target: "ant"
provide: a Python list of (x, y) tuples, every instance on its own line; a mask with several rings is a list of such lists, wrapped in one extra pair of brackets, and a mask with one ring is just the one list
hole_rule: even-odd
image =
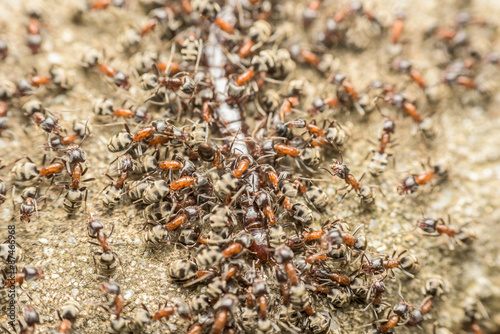
[(392, 312), (395, 314), (390, 315), (386, 321), (386, 322), (381, 325), (379, 330), (383, 333), (387, 333), (389, 332), (401, 322), (401, 320), (404, 320), (408, 318), (410, 310), (410, 306), (407, 302), (403, 300), (400, 303), (393, 307)]
[(304, 28), (308, 29), (316, 20), (319, 11), (321, 6), (322, 1), (320, 0), (310, 0), (308, 4), (306, 9), (304, 11), (302, 17), (302, 21)]
[[(419, 270), (418, 260), (412, 255), (403, 255), (409, 251), (403, 250), (398, 254), (395, 248), (391, 257), (387, 256), (384, 258), (378, 257), (371, 259), (366, 258), (365, 254), (362, 255), (367, 259), (368, 262), (362, 265), (362, 269), (365, 273), (372, 274), (378, 274), (382, 273), (386, 271), (391, 271), (393, 274), (393, 269), (396, 268), (400, 269), (403, 273), (409, 277), (413, 278), (416, 277), (412, 274)], [(397, 257), (394, 256), (397, 254)]]
[(2, 275), (4, 276), (6, 287), (11, 287), (17, 283), (21, 288), (24, 282), (30, 282), (35, 280), (44, 279), (45, 275), (42, 270), (36, 267), (26, 266), (21, 271), (17, 271), (13, 280), (7, 277), (6, 273), (2, 270)]
[(50, 134), (54, 134), (58, 136), (64, 131), (58, 122), (58, 118), (54, 117), (49, 111), (48, 115), (45, 110), (42, 112), (35, 112), (29, 116), (30, 119), (36, 126), (40, 128), (44, 131)]
[(376, 311), (378, 307), (382, 305), (383, 294), (385, 293), (386, 289), (385, 285), (383, 282), (387, 275), (383, 275), (382, 277), (378, 279), (372, 278), (372, 283), (366, 297), (366, 301), (367, 301), (371, 298), (373, 299), (372, 300), (369, 305), (365, 308), (365, 310), (369, 308), (368, 307), (372, 306)]
[(340, 105), (340, 101), (335, 97), (329, 97), (322, 99), (324, 98), (317, 97), (319, 98), (314, 99), (311, 105), (308, 109), (308, 113), (312, 116), (319, 114), (317, 113), (321, 113), (328, 107), (334, 107)]
[(231, 313), (234, 315), (237, 307), (239, 303), (238, 299), (235, 295), (227, 293), (213, 306), (216, 311), (215, 320), (210, 334), (221, 334), (228, 320), (228, 314)]
[[(121, 292), (121, 288), (117, 283), (111, 282), (107, 282), (97, 285), (97, 289), (103, 292), (107, 295), (109, 294), (114, 295), (113, 299), (109, 306), (99, 305), (108, 312), (115, 315), (116, 319), (120, 318), (122, 312), (125, 307), (131, 303), (126, 301), (124, 296)], [(106, 299), (107, 301), (107, 296)]]
[[(106, 276), (111, 276), (116, 270), (116, 260), (118, 260), (123, 272), (124, 272), (123, 266), (121, 260), (115, 252), (110, 248), (113, 246), (120, 245), (121, 243), (110, 245), (107, 240), (113, 234), (114, 228), (114, 224), (108, 237), (100, 228), (97, 232), (95, 237), (89, 234), (90, 237), (98, 240), (98, 243), (90, 241), (87, 241), (91, 244), (99, 246), (102, 248), (102, 252), (95, 252), (95, 254), (100, 256), (99, 270)], [(98, 267), (96, 262), (94, 256), (94, 263), (96, 267)]]
[(89, 59), (84, 61), (84, 68), (96, 67), (102, 73), (106, 76), (112, 79), (115, 85), (128, 91), (131, 85), (129, 81), (129, 78), (124, 72), (118, 71), (110, 65), (100, 61), (101, 55), (96, 51), (92, 49), (84, 57)]
[(284, 268), (289, 280), (291, 284), (295, 286), (299, 284), (299, 278), (298, 278), (295, 266), (292, 261), (294, 254), (292, 250), (286, 245), (282, 245), (275, 249), (275, 254), (276, 262), (280, 264), (284, 264)]
[(433, 236), (446, 235), (452, 239), (459, 244), (463, 243), (470, 244), (474, 239), (474, 235), (471, 236), (467, 235), (467, 231), (463, 227), (469, 223), (464, 224), (459, 230), (455, 229), (450, 226), (450, 217), (448, 214), (448, 221), (446, 224), (443, 218), (436, 219), (425, 217), (422, 218), (417, 221), (417, 228), (419, 228), (426, 232), (426, 235)]
[(422, 75), (419, 71), (415, 69), (410, 61), (403, 59), (396, 59), (392, 64), (392, 68), (396, 71), (401, 73), (408, 74), (412, 81), (416, 83), (420, 88), (424, 90), (427, 88), (427, 84), (426, 84)]
[(37, 73), (35, 68), (35, 75), (34, 75), (29, 79), (29, 83), (34, 87), (38, 87), (47, 85), (51, 83), (52, 81), (50, 77), (39, 75)]
[[(114, 187), (121, 189), (124, 187), (124, 184), (129, 175), (134, 169), (134, 162), (131, 155), (129, 154), (125, 154), (114, 160), (118, 160), (118, 169), (117, 167), (118, 174), (118, 178), (116, 182), (114, 183)], [(107, 174), (105, 175), (113, 181), (112, 177)], [(112, 164), (114, 161), (110, 163)]]
[(401, 36), (403, 32), (405, 24), (406, 17), (406, 13), (402, 12), (397, 12), (396, 17), (391, 26), (391, 43), (394, 44), (399, 44), (400, 42)]
[(378, 150), (372, 150), (373, 155), (368, 168), (369, 173), (374, 177), (378, 177), (380, 175), (385, 171), (388, 162), (388, 158), (393, 155), (386, 152), (387, 147), (391, 144), (391, 136), (395, 131), (395, 122), (389, 117), (385, 117), (383, 122), (382, 133), (380, 134), (378, 139), (379, 143)]
[(345, 286), (349, 286), (351, 282), (351, 278), (347, 276), (340, 273), (340, 272), (336, 273), (327, 271), (326, 269), (321, 268), (314, 271), (313, 270), (313, 275), (317, 278), (327, 283), (331, 282), (333, 283), (334, 282), (340, 285)]
[(234, 166), (233, 173), (232, 171), (233, 176), (237, 178), (241, 178), (244, 173), (248, 170), (250, 166), (253, 162), (253, 158), (250, 157), (252, 156), (246, 155), (242, 155), (235, 160), (233, 164)]
[(390, 94), (384, 98), (384, 101), (390, 104), (399, 109), (401, 109), (417, 123), (423, 123), (424, 118), (421, 114), (416, 106), (401, 95), (399, 94)]
[(237, 238), (236, 239), (233, 243), (229, 245), (222, 251), (222, 255), (224, 259), (235, 257), (239, 255), (244, 249), (247, 249), (251, 247), (255, 242), (252, 236), (253, 235), (251, 235), (247, 233), (243, 233), (242, 235)]
[(28, 46), (33, 54), (39, 53), (41, 48), (42, 39), (40, 29), (41, 31), (41, 26), (40, 17), (38, 13), (32, 12), (30, 16), (27, 27), (28, 41)]
[[(35, 329), (36, 325), (41, 323), (39, 313), (30, 305), (24, 305), (24, 321), (17, 319), (19, 326), (19, 330), (15, 327), (13, 321), (9, 322), (15, 333), (22, 334), (30, 334), (35, 333)], [(6, 328), (1, 325), (0, 324), (0, 328), (4, 330), (7, 333), (11, 333)]]
[(359, 95), (354, 86), (350, 81), (346, 80), (346, 75), (339, 73), (337, 74), (333, 74), (328, 78), (328, 82), (337, 85), (337, 96), (339, 100), (343, 103), (351, 103), (362, 117), (366, 113), (359, 104)]
[[(338, 151), (337, 143), (341, 145), (345, 143), (347, 135), (341, 128), (336, 120), (332, 120), (327, 127), (327, 120), (325, 119), (321, 128), (316, 123), (316, 119), (308, 123), (303, 119), (296, 119), (296, 120), (288, 122), (282, 125), (282, 127), (291, 128), (304, 128), (307, 130), (301, 136), (306, 133), (309, 133), (311, 137), (310, 142), (313, 147), (318, 146), (323, 147), (334, 146)], [(285, 138), (287, 134), (283, 129), (280, 129), (280, 124), (278, 124), (278, 133)]]
[(59, 325), (55, 334), (68, 334), (72, 332), (74, 324), (80, 312), (80, 305), (74, 301), (70, 301), (70, 302), (63, 306), (61, 312), (57, 311), (57, 314), (60, 321)]
[(251, 52), (259, 47), (268, 40), (271, 34), (272, 29), (269, 23), (263, 20), (259, 20), (254, 22), (252, 26), (250, 27), (248, 35), (248, 39), (242, 44), (238, 51), (238, 56), (242, 59), (246, 58)]
[(281, 122), (284, 122), (285, 116), (286, 116), (291, 113), (292, 108), (293, 108), (297, 107), (300, 101), (299, 96), (291, 96), (286, 98), (282, 104), (279, 109), (279, 117)]
[(326, 168), (320, 167), (322, 169), (326, 171), (331, 175), (335, 177), (336, 176), (344, 180), (347, 185), (346, 187), (352, 187), (344, 196), (344, 197), (353, 189), (358, 196), (361, 194), (362, 187), (360, 182), (364, 176), (364, 173), (358, 181), (350, 172), (350, 169), (342, 161), (342, 154), (341, 156), (341, 162), (333, 158), (332, 164), (328, 166), (332, 171)]
[[(65, 210), (69, 213), (74, 213), (80, 207), (82, 199), (86, 203), (88, 192), (87, 187), (80, 187), (80, 182), (87, 182), (94, 181), (96, 178), (89, 178), (82, 180), (81, 179), (87, 172), (88, 168), (83, 169), (82, 164), (78, 162), (71, 168), (71, 182), (59, 182), (55, 184), (59, 185), (63, 185), (64, 189), (68, 190), (63, 205)], [(85, 195), (83, 199), (82, 192), (85, 191)]]
[[(24, 189), (21, 195), (23, 202), (17, 204), (20, 204), (20, 220), (24, 222), (31, 223), (31, 218), (34, 212), (38, 213), (38, 202), (47, 199), (44, 197), (38, 197), (38, 188), (33, 187), (29, 187)], [(12, 196), (13, 200), (15, 196), (15, 187), (13, 187)], [(17, 205), (13, 202), (14, 207)]]
[(401, 181), (397, 188), (398, 194), (403, 195), (410, 194), (417, 191), (419, 186), (424, 185), (428, 183), (432, 180), (437, 178), (442, 179), (447, 178), (447, 172), (442, 166), (438, 165), (434, 165), (432, 171), (421, 173), (423, 174), (413, 174), (407, 177)]

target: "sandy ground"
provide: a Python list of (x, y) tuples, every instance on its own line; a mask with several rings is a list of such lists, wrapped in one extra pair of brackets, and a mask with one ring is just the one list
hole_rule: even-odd
[[(331, 203), (331, 214), (355, 224), (362, 223), (371, 248), (381, 253), (391, 254), (393, 244), (401, 244), (419, 259), (422, 267), (416, 278), (387, 282), (390, 293), (386, 296), (391, 303), (399, 302), (397, 291), (400, 281), (404, 298), (416, 306), (422, 299), (421, 288), (427, 278), (437, 274), (446, 281), (450, 290), (433, 308), (422, 332), (429, 333), (442, 326), (454, 333), (469, 333), (463, 326), (463, 304), (469, 299), (481, 302), (490, 317), (480, 322), (486, 332), (493, 333), (500, 331), (500, 259), (498, 246), (500, 209), (500, 152), (496, 144), (500, 139), (500, 92), (494, 89), (489, 102), (474, 92), (441, 87), (436, 91), (442, 102), (424, 107), (425, 113), (433, 114), (437, 135), (434, 140), (425, 140), (408, 117), (398, 115), (396, 135), (398, 146), (391, 148), (395, 161), (378, 181), (365, 175), (364, 182), (379, 186), (385, 196), (377, 195), (377, 212), (370, 214), (360, 212), (357, 199), (351, 194), (339, 205), (337, 196)], [(113, 41), (129, 22), (143, 22), (143, 17), (113, 8), (103, 12), (86, 13), (80, 25), (70, 24), (70, 16), (81, 2), (45, 1), (42, 7), (45, 37), (42, 54), (32, 56), (24, 45), (25, 18), (22, 5), (5, 0), (0, 3), (0, 24), (2, 36), (6, 36), (12, 51), (10, 57), (0, 63), (0, 74), (13, 81), (29, 75), (35, 67), (39, 73), (47, 73), (50, 62), (60, 63), (72, 73), (74, 88), (65, 95), (41, 92), (40, 97), (50, 99), (50, 109), (61, 112), (61, 124), (68, 126), (76, 119), (86, 119), (91, 116), (90, 99), (104, 95), (123, 102), (125, 93), (116, 94), (113, 86), (97, 73), (85, 74), (77, 64), (83, 49), (89, 45), (98, 48), (106, 45), (106, 55), (117, 68), (128, 68), (127, 57)], [(110, 317), (98, 306), (103, 298), (95, 286), (103, 280), (96, 276), (92, 256), (97, 247), (89, 244), (86, 232), (86, 212), (69, 218), (62, 208), (62, 198), (57, 199), (58, 191), (48, 193), (47, 205), (42, 206), (38, 217), (29, 226), (16, 220), (16, 238), (31, 258), (27, 263), (43, 268), (47, 279), (26, 284), (25, 288), (42, 317), (41, 333), (57, 326), (56, 312), (67, 300), (74, 299), (82, 305), (82, 312), (76, 326), (78, 333), (104, 333)], [(171, 246), (153, 255), (144, 253), (140, 240), (143, 218), (135, 206), (127, 205), (106, 212), (97, 195), (108, 182), (103, 174), (114, 156), (105, 149), (105, 143), (120, 127), (96, 127), (97, 121), (92, 117), (93, 132), (84, 145), (90, 167), (86, 177), (96, 177), (97, 181), (90, 184), (87, 205), (100, 214), (108, 229), (115, 223), (115, 232), (110, 241), (124, 243), (116, 248), (124, 266), (115, 279), (121, 286), (127, 299), (135, 306), (144, 303), (151, 311), (164, 301), (196, 294), (198, 290), (186, 290), (171, 282), (167, 274), (168, 262), (186, 257), (187, 250)], [(440, 72), (431, 66), (438, 55), (428, 43), (422, 40), (423, 31), (434, 22), (451, 22), (459, 7), (494, 21), (500, 14), (500, 5), (494, 1), (367, 1), (366, 5), (388, 22), (398, 9), (409, 13), (404, 38), (408, 40), (404, 53), (423, 73), (427, 81), (436, 82)], [(357, 87), (363, 87), (374, 78), (396, 83), (419, 96), (418, 90), (402, 76), (388, 71), (388, 49), (371, 46), (364, 53), (356, 54), (341, 50), (335, 54), (342, 69)], [(36, 130), (22, 114), (20, 108), (26, 97), (12, 104), (9, 127), (13, 134), (0, 136), (0, 158), (5, 165), (27, 155), (39, 165), (42, 159), (45, 134)], [(370, 162), (365, 158), (373, 146), (367, 139), (376, 139), (382, 120), (378, 113), (364, 117), (354, 114), (334, 116), (352, 129), (353, 136), (343, 157), (353, 174), (360, 177)], [(473, 246), (457, 246), (451, 251), (446, 237), (430, 238), (415, 230), (415, 221), (421, 217), (421, 210), (429, 217), (451, 217), (452, 225), (459, 226), (466, 223), (478, 236)], [(420, 172), (427, 159), (446, 162), (450, 169), (449, 179), (438, 187), (424, 186), (414, 197), (397, 196), (395, 188), (399, 180), (410, 172)], [(345, 310), (332, 311), (336, 318), (331, 331), (346, 333), (364, 332), (360, 327), (373, 321), (370, 312), (361, 311), (366, 306), (354, 306)], [(300, 68), (292, 77), (309, 79), (311, 95), (303, 104), (304, 110), (319, 92), (333, 92), (324, 84), (315, 85), (318, 73)], [(0, 240), (7, 238), (6, 226), (19, 209), (13, 210), (10, 198), (0, 208)], [(486, 43), (487, 36), (477, 28), (474, 43), (495, 50), (499, 45)], [(481, 69), (484, 78), (498, 77), (500, 70), (493, 67)], [(186, 325), (170, 320), (163, 330), (175, 332)], [(9, 166), (0, 171), (0, 178), (10, 184), (12, 180)], [(138, 89), (127, 94), (138, 100), (145, 98)], [(26, 1), (23, 6), (38, 5), (32, 1)], [(332, 182), (320, 184), (326, 190)], [(297, 12), (305, 4), (299, 1)], [(412, 332), (402, 328), (398, 332)]]

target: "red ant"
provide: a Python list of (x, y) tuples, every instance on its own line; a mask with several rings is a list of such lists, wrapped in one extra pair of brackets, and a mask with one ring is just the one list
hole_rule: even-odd
[(163, 309), (159, 307), (158, 311), (155, 312), (152, 317), (152, 320), (159, 321), (163, 319), (168, 319), (173, 316), (176, 312), (177, 308), (172, 306), (168, 306), (168, 302), (165, 302)]
[(45, 275), (42, 270), (36, 267), (26, 266), (22, 270), (17, 272), (13, 280), (7, 278), (6, 273), (2, 270), (2, 275), (4, 276), (5, 282), (7, 288), (17, 284), (21, 287), (25, 281), (28, 282), (45, 278)]
[(271, 26), (263, 19), (255, 20), (253, 25), (250, 27), (247, 40), (242, 44), (238, 51), (238, 55), (240, 59), (244, 59), (254, 50), (262, 45), (269, 37), (271, 33)]
[(398, 59), (393, 62), (392, 67), (395, 71), (397, 71), (401, 73), (408, 74), (412, 81), (414, 81), (420, 88), (424, 90), (427, 88), (427, 84), (425, 82), (421, 73), (414, 68), (412, 64), (408, 60), (402, 59)]
[[(99, 263), (99, 268), (102, 273), (106, 276), (111, 276), (116, 270), (116, 266), (115, 262), (117, 259), (124, 273), (123, 266), (121, 260), (115, 252), (111, 248), (111, 246), (116, 246), (121, 244), (121, 243), (110, 245), (107, 240), (113, 234), (114, 228), (114, 224), (108, 237), (100, 228), (97, 232), (95, 236), (89, 235), (90, 237), (98, 240), (98, 243), (91, 241), (87, 241), (91, 244), (99, 246), (102, 248), (102, 252), (95, 252), (94, 254), (100, 256)], [(94, 263), (97, 268), (96, 261), (94, 256)]]
[(226, 21), (219, 17), (217, 17), (214, 22), (220, 29), (227, 33), (231, 35), (234, 34), (235, 30), (234, 26), (230, 23)]
[(310, 27), (315, 21), (319, 10), (321, 6), (322, 0), (310, 0), (308, 4), (306, 9), (304, 11), (302, 17), (303, 15), (303, 25), (306, 29)]
[(230, 258), (238, 256), (244, 249), (247, 249), (251, 247), (255, 242), (252, 236), (253, 235), (251, 235), (247, 233), (243, 233), (242, 235), (236, 238), (235, 242), (234, 242), (225, 248), (222, 252), (223, 258)]
[(112, 0), (95, 0), (88, 5), (88, 8), (91, 10), (102, 10), (106, 9), (112, 4)]
[(401, 320), (407, 319), (409, 315), (410, 310), (410, 306), (406, 301), (402, 301), (392, 309), (393, 314), (388, 317), (387, 321), (380, 326), (380, 331), (383, 333), (387, 333), (389, 332), (401, 322)]
[[(38, 188), (33, 187), (29, 187), (24, 189), (21, 195), (23, 201), (20, 205), (20, 220), (24, 222), (30, 223), (32, 215), (36, 212), (38, 215), (38, 202), (47, 199), (44, 197), (38, 197)], [(15, 187), (13, 187), (12, 194), (12, 199), (14, 199)]]
[(371, 305), (372, 306), (376, 309), (380, 306), (382, 305), (383, 294), (385, 293), (386, 289), (385, 285), (383, 282), (387, 275), (385, 275), (378, 279), (372, 278), (372, 283), (369, 291), (367, 295), (366, 300), (369, 300), (372, 296), (372, 300), (366, 309)]
[(333, 83), (339, 87), (337, 91), (337, 96), (341, 102), (351, 102), (359, 113), (364, 116), (365, 112), (361, 107), (358, 101), (359, 99), (359, 95), (353, 85), (350, 81), (346, 80), (346, 76), (343, 74), (338, 73), (338, 74), (331, 75), (328, 79), (328, 82)]
[(27, 27), (28, 39), (28, 46), (33, 54), (36, 54), (40, 52), (42, 39), (40, 30), (41, 26), (40, 18), (37, 13), (31, 13)]
[(424, 119), (415, 105), (399, 94), (390, 94), (383, 99), (383, 100), (399, 109), (401, 109), (417, 123), (422, 123)]
[(351, 278), (347, 276), (340, 273), (340, 272), (336, 273), (328, 272), (327, 270), (323, 269), (316, 269), (313, 273), (314, 276), (319, 279), (328, 282), (334, 282), (340, 285), (345, 286), (349, 286), (351, 282)]
[[(410, 272), (416, 273), (419, 269), (418, 260), (412, 255), (404, 255), (408, 250), (404, 250), (397, 255), (397, 258), (394, 258), (397, 252), (396, 248), (390, 258), (388, 255), (384, 258), (378, 257), (371, 259), (371, 260), (367, 258), (367, 263), (362, 264), (362, 269), (365, 273), (372, 274), (378, 274), (383, 273), (386, 271), (391, 271), (395, 268), (399, 269), (406, 275), (414, 279), (414, 275)], [(362, 255), (366, 258), (365, 254)]]
[(212, 329), (211, 334), (221, 334), (228, 320), (228, 314), (231, 313), (234, 315), (239, 302), (237, 297), (231, 294), (227, 293), (215, 304), (214, 308), (216, 311), (215, 320)]
[(407, 177), (401, 181), (397, 188), (399, 194), (402, 195), (406, 194), (410, 194), (417, 191), (420, 185), (424, 185), (428, 183), (432, 180), (436, 178), (443, 179), (447, 177), (447, 172), (442, 166), (438, 165), (434, 165), (432, 171), (427, 172), (420, 174), (413, 174)]
[(298, 96), (294, 96), (286, 98), (280, 107), (279, 112), (280, 121), (283, 123), (286, 115), (290, 114), (292, 108), (294, 108), (298, 105), (300, 101)]
[(324, 99), (317, 97), (312, 103), (308, 110), (308, 113), (312, 116), (322, 112), (328, 107), (334, 107), (340, 105), (340, 101), (335, 97), (329, 97)]
[(405, 24), (406, 15), (404, 12), (400, 12), (396, 14), (396, 17), (394, 21), (391, 26), (391, 33), (392, 31), (391, 39), (391, 43), (394, 44), (399, 44), (401, 36), (403, 32)]
[(275, 248), (275, 254), (276, 262), (280, 264), (284, 264), (284, 268), (289, 280), (292, 285), (299, 285), (299, 279), (297, 275), (296, 269), (292, 261), (293, 257), (293, 251), (287, 246), (283, 246)]
[(440, 218), (436, 220), (432, 218), (426, 217), (421, 218), (417, 222), (417, 228), (421, 229), (428, 234), (425, 235), (433, 236), (446, 235), (448, 236), (458, 243), (464, 242), (469, 243), (466, 238), (470, 238), (472, 242), (474, 235), (471, 237), (466, 235), (466, 231), (463, 229), (463, 225), (459, 230), (455, 229), (450, 226), (450, 216), (448, 216), (448, 221), (446, 225), (444, 219)]
[[(346, 194), (352, 190), (354, 190), (358, 196), (361, 194), (361, 190), (362, 188), (360, 182), (364, 176), (364, 173), (358, 181), (350, 172), (350, 169), (341, 161), (333, 159), (332, 164), (328, 166), (332, 171), (323, 167), (319, 167), (327, 172), (331, 175), (335, 177), (336, 176), (344, 180), (348, 187), (350, 186), (351, 188)], [(342, 161), (342, 155), (341, 158)]]
[(106, 311), (115, 315), (117, 319), (119, 319), (125, 307), (131, 303), (126, 301), (124, 296), (121, 292), (121, 289), (119, 285), (113, 282), (106, 282), (97, 286), (97, 289), (107, 294), (114, 295), (113, 299), (110, 305), (108, 306), (101, 305), (102, 308), (106, 310)]
[(383, 124), (382, 131), (378, 139), (379, 143), (378, 150), (372, 150), (373, 155), (368, 168), (370, 174), (374, 177), (381, 175), (384, 171), (388, 163), (388, 159), (392, 154), (386, 152), (387, 148), (391, 142), (391, 134), (394, 134), (395, 130), (395, 122), (389, 117), (385, 117)]

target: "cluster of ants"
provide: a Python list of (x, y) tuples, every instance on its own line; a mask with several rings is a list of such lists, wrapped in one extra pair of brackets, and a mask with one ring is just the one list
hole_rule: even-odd
[[(378, 211), (377, 192), (385, 196), (379, 186), (366, 184), (365, 174), (355, 176), (343, 158), (354, 130), (336, 119), (336, 115), (354, 124), (382, 116), (381, 130), (365, 171), (377, 185), (388, 169), (398, 119), (410, 118), (422, 140), (431, 146), (438, 136), (433, 115), (422, 113), (425, 106), (439, 103), (439, 90), (475, 94), (487, 101), (493, 89), (483, 74), (498, 65), (498, 55), (475, 50), (469, 36), (469, 29), (495, 30), (492, 23), (462, 12), (451, 26), (433, 26), (424, 37), (446, 59), (440, 82), (429, 84), (417, 67), (401, 56), (407, 47), (406, 14), (398, 13), (393, 22), (384, 22), (358, 1), (339, 6), (331, 1), (308, 0), (297, 28), (288, 16), (290, 9), (286, 1), (252, 0), (230, 1), (193, 0), (171, 1), (143, 1), (135, 6), (125, 1), (95, 0), (72, 14), (72, 25), (86, 25), (104, 18), (107, 10), (119, 15), (132, 11), (142, 19), (119, 34), (117, 47), (133, 69), (111, 65), (105, 53), (93, 48), (83, 50), (77, 71), (83, 80), (104, 82), (108, 93), (91, 98), (92, 119), (74, 121), (70, 130), (50, 107), (51, 100), (61, 93), (71, 99), (73, 84), (65, 66), (51, 66), (47, 77), (36, 73), (15, 83), (4, 77), (0, 82), (0, 135), (11, 136), (8, 114), (18, 111), (44, 135), (44, 157), (40, 164), (27, 157), (4, 163), (11, 168), (12, 182), (0, 181), (0, 204), (5, 206), (11, 190), (16, 216), (11, 224), (28, 224), (37, 218), (39, 207), (46, 203), (52, 188), (58, 190), (69, 219), (79, 219), (85, 212), (89, 243), (96, 247), (92, 260), (99, 274), (107, 279), (118, 276), (120, 267), (126, 276), (118, 250), (108, 242), (116, 225), (106, 234), (103, 216), (87, 208), (89, 190), (101, 202), (92, 201), (92, 207), (102, 206), (102, 212), (133, 205), (144, 223), (140, 233), (145, 254), (169, 253), (171, 244), (186, 250), (183, 259), (167, 261), (169, 280), (194, 298), (167, 302), (152, 314), (144, 304), (133, 313), (119, 285), (112, 279), (95, 287), (106, 296), (100, 306), (110, 315), (109, 333), (140, 333), (174, 327), (187, 333), (326, 333), (336, 328), (335, 311), (357, 304), (376, 318), (368, 326), (371, 333), (391, 333), (400, 328), (422, 327), (449, 288), (443, 279), (433, 276), (426, 281), (419, 306), (410, 304), (400, 292), (401, 302), (392, 305), (386, 282), (415, 278), (421, 266), (411, 251), (396, 245), (391, 256), (376, 252), (363, 233), (364, 225), (332, 218), (333, 208), (355, 195), (360, 213), (368, 216)], [(341, 72), (333, 51), (364, 53), (374, 45), (383, 46), (390, 58), (387, 69), (408, 79), (404, 87), (373, 80), (363, 91)], [(421, 173), (409, 174), (390, 190), (401, 196), (415, 196), (445, 182), (449, 173), (443, 165), (435, 164)], [(422, 217), (414, 225), (428, 236), (444, 236), (454, 245), (469, 247), (476, 237), (467, 226), (455, 227), (441, 218)], [(98, 131), (109, 138), (105, 149), (116, 156), (103, 175), (110, 184), (93, 192), (95, 177), (85, 178), (88, 168), (86, 149), (103, 152), (92, 140)], [(33, 55), (43, 55), (45, 38), (43, 11), (28, 12), (26, 46)], [(15, 274), (15, 283), (10, 283), (7, 268), (2, 270), (0, 305), (9, 305), (8, 287), (44, 277), (41, 268), (27, 266)], [(23, 307), (23, 317), (0, 328), (6, 332), (34, 333), (41, 319), (30, 302)], [(297, 65), (317, 72), (329, 87), (327, 96), (311, 96), (306, 79), (293, 79)], [(72, 333), (81, 307), (72, 300), (59, 311), (60, 325), (53, 333)], [(465, 310), (463, 329), (481, 334), (481, 312), (473, 305)], [(20, 247), (15, 255), (1, 247), (0, 254), (4, 263), (24, 261)], [(5, 36), (0, 37), (0, 60), (12, 58)], [(114, 101), (117, 95), (129, 97), (121, 106)], [(405, 92), (416, 90), (424, 103)], [(296, 34), (299, 27), (308, 37), (308, 42)], [(336, 190), (331, 184), (338, 180), (346, 185)], [(122, 127), (109, 136), (108, 127)], [(47, 165), (46, 155), (56, 155)]]

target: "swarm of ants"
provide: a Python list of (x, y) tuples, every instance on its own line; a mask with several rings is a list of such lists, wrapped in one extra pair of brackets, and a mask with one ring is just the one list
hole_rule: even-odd
[[(413, 131), (414, 139), (429, 148), (439, 143), (436, 107), (444, 90), (455, 99), (462, 94), (489, 102), (494, 86), (483, 72), (498, 71), (498, 56), (492, 50), (475, 50), (471, 31), (495, 31), (494, 23), (462, 11), (449, 23), (430, 27), (422, 39), (446, 61), (432, 65), (442, 73), (438, 82), (429, 81), (417, 63), (409, 61), (411, 39), (405, 25), (411, 13), (398, 12), (391, 18), (381, 18), (382, 9), (354, 1), (305, 0), (291, 2), (298, 6), (290, 16), (290, 1), (230, 0), (132, 1), (91, 0), (78, 8), (71, 8), (67, 23), (76, 27), (103, 25), (113, 17), (133, 17), (136, 21), (113, 31), (114, 44), (83, 48), (73, 64), (52, 64), (46, 73), (37, 68), (23, 78), (5, 76), (0, 77), (0, 136), (7, 141), (17, 139), (12, 128), (23, 127), (25, 137), (44, 139), (36, 149), (44, 159), (18, 154), (13, 160), (1, 160), (0, 206), (12, 206), (13, 217), (7, 224), (28, 230), (47, 211), (61, 206), (67, 216), (66, 221), (85, 225), (92, 259), (83, 265), (95, 268), (95, 293), (100, 300), (84, 302), (107, 316), (108, 321), (99, 333), (347, 333), (364, 332), (373, 333), (414, 332), (432, 327), (435, 333), (452, 333), (437, 323), (443, 300), (450, 291), (449, 282), (435, 274), (422, 277), (422, 293), (418, 299), (405, 299), (406, 286), (418, 277), (426, 259), (419, 259), (408, 244), (394, 243), (392, 248), (373, 247), (388, 236), (369, 233), (367, 224), (378, 217), (389, 195), (421, 217), (411, 223), (412, 227), (398, 233), (431, 242), (457, 253), (475, 247), (474, 221), (452, 222), (444, 217), (425, 217), (425, 208), (436, 189), (445, 189), (454, 172), (436, 156), (422, 156), (422, 170), (398, 170), (395, 163), (403, 149), (397, 140)], [(41, 333), (41, 317), (48, 305), (37, 304), (21, 286), (46, 278), (46, 269), (28, 264), (32, 257), (22, 249), (22, 239), (12, 247), (8, 239), (1, 247), (0, 306), (6, 315), (12, 286), (16, 292), (16, 320), (2, 322), (0, 329), (7, 333)], [(144, 304), (132, 306), (123, 291), (128, 270), (121, 257), (125, 247), (140, 247), (143, 261), (162, 256), (168, 269), (165, 280), (191, 298), (162, 301), (156, 311)], [(26, 10), (24, 42), (11, 49), (9, 33), (0, 35), (0, 63), (24, 53), (43, 58), (57, 37), (43, 7)], [(357, 55), (378, 48), (386, 53), (380, 65), (398, 80), (373, 81), (363, 88), (359, 78), (344, 74), (337, 53)], [(88, 333), (81, 323), (82, 301), (70, 300), (54, 307), (59, 324), (51, 323), (51, 333)], [(112, 243), (121, 224), (106, 217), (125, 208), (134, 208), (141, 244)], [(487, 316), (478, 300), (466, 302), (460, 326), (464, 333), (483, 333)], [(370, 133), (371, 149), (364, 145), (365, 161), (348, 161), (356, 133), (362, 133), (367, 124), (380, 123), (380, 134)], [(99, 94), (86, 94), (87, 104), (75, 107), (90, 111), (58, 110), (56, 98), (76, 99), (78, 81), (95, 87)], [(337, 312), (356, 313), (372, 319), (369, 323), (345, 326)], [(98, 174), (89, 161), (98, 154), (114, 157), (104, 172)], [(311, 82), (297, 75), (298, 70), (313, 71), (326, 89), (311, 91)], [(184, 255), (171, 258), (172, 249)], [(17, 301), (17, 294), (28, 297)]]

